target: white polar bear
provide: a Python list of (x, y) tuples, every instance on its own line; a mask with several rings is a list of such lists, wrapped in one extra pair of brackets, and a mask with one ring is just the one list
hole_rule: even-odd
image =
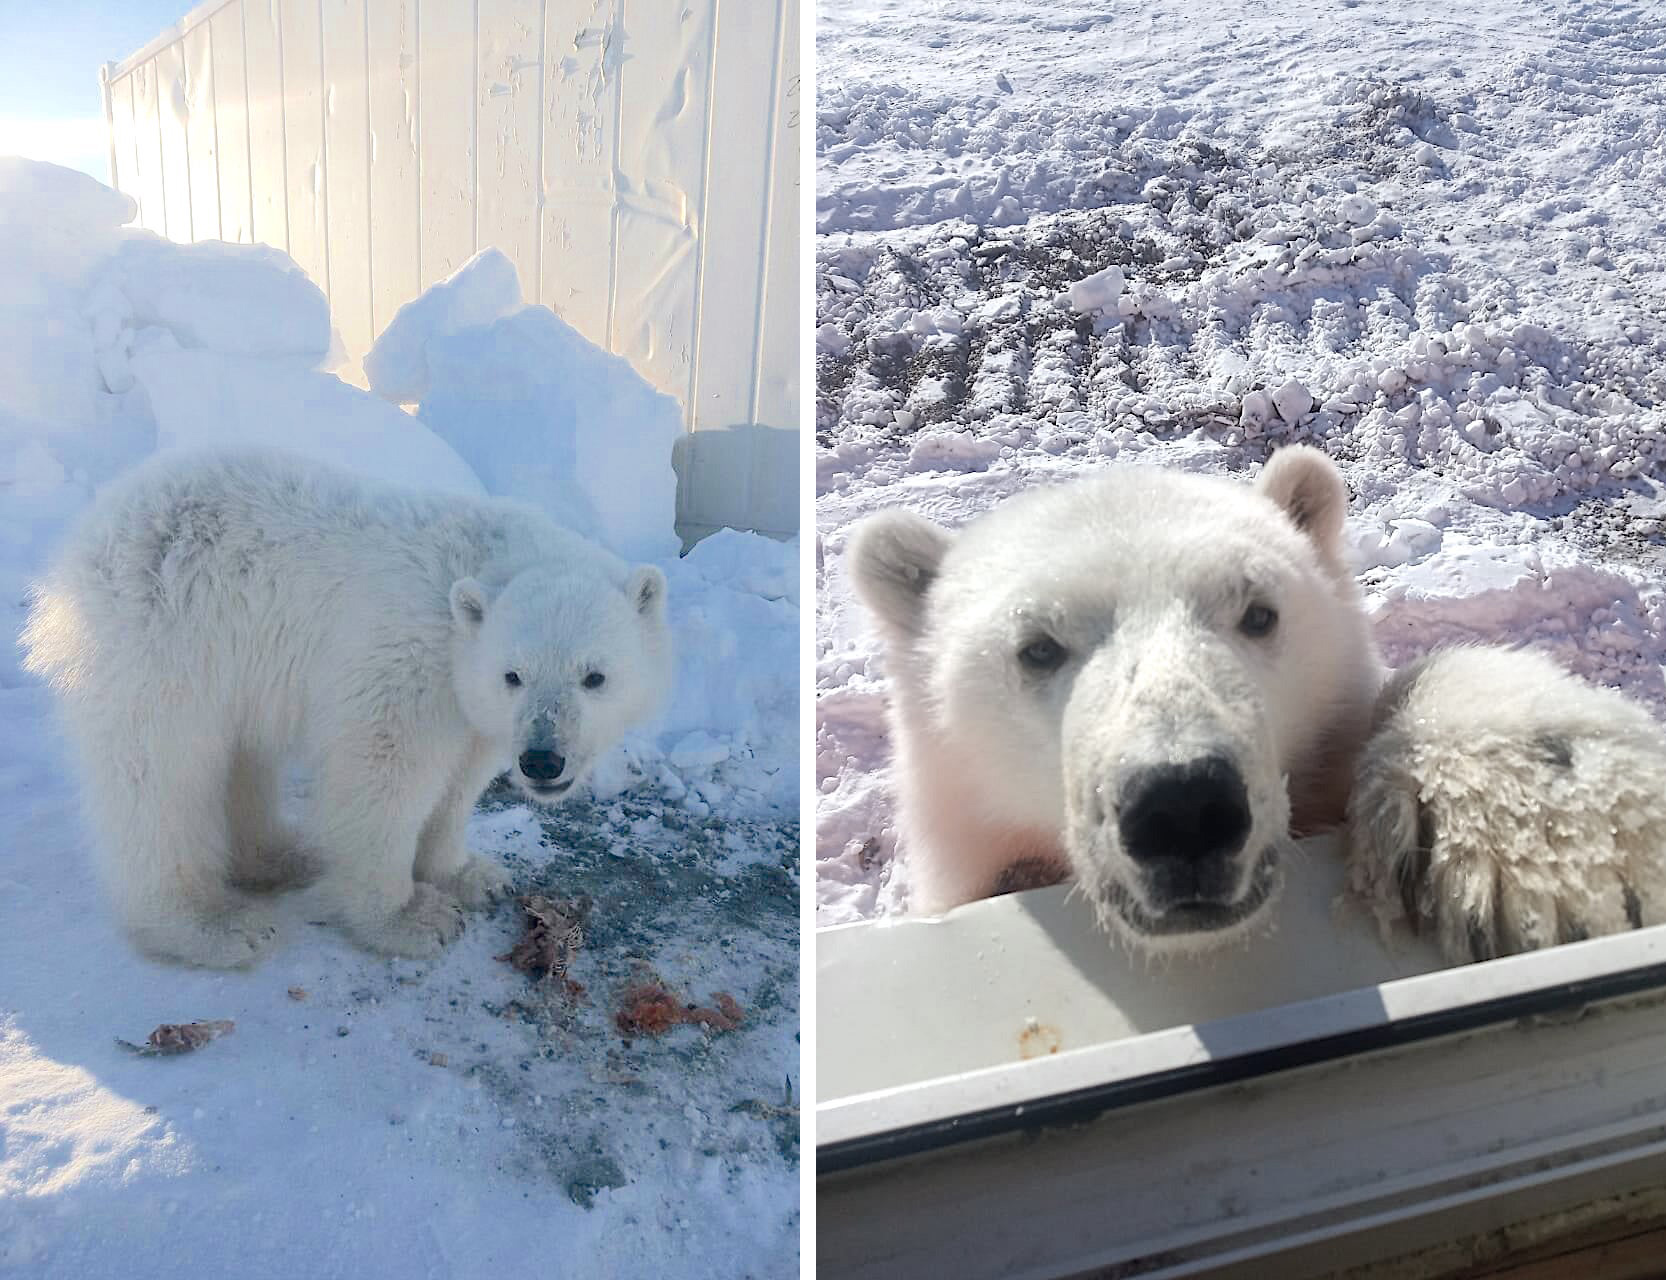
[[(464, 823), (487, 781), (513, 764), (514, 783), (539, 802), (561, 798), (627, 727), (651, 714), (670, 679), (665, 576), (654, 566), (636, 568), (522, 505), (372, 485), (344, 472), (276, 452), (235, 451), (158, 457), (107, 489), (82, 521), (36, 592), (23, 638), (29, 668), (57, 688), (80, 769), (86, 810), (118, 912), (140, 948), (159, 957), (216, 967), (252, 964), (276, 939), (272, 912), (259, 893), (319, 878), (328, 914), (365, 947), (397, 955), (427, 955), (460, 932), (460, 906), (481, 906), (506, 884), (504, 872), (465, 850)], [(310, 775), (307, 825), (289, 831), (279, 816), (280, 771), (294, 761)]]
[(1145, 949), (1191, 949), (1243, 934), (1275, 898), (1293, 836), (1344, 825), (1351, 886), (1384, 918), (1430, 930), (1452, 961), (1481, 958), (1666, 919), (1666, 738), (1647, 712), (1614, 692), (1581, 684), (1541, 655), (1488, 647), (1446, 650), (1388, 678), (1340, 551), (1347, 494), (1325, 455), (1300, 445), (1276, 452), (1255, 485), (1132, 467), (1015, 497), (955, 534), (901, 510), (870, 517), (854, 534), (848, 555), (857, 592), (881, 623), (893, 685), (892, 725), (902, 844), (909, 852), (911, 909), (931, 914), (974, 899), (1074, 876), (1109, 932)]

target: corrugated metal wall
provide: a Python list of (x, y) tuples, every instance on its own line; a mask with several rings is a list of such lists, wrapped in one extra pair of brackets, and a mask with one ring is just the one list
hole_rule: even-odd
[(517, 264), (528, 299), (549, 304), (590, 339), (624, 356), (654, 385), (682, 401), (689, 430), (679, 489), (680, 524), (695, 534), (722, 524), (786, 534), (798, 526), (798, 12), (796, 0), (222, 0), (202, 6), (135, 56), (106, 70), (113, 183), (138, 201), (140, 223), (171, 238), (258, 241), (285, 249), (326, 291), (348, 350), (361, 356), (398, 307), (485, 247), (497, 245)]

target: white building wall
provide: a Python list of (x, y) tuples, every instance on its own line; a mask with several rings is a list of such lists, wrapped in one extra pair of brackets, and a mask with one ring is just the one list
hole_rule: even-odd
[(259, 241), (285, 249), (325, 290), (349, 353), (360, 357), (399, 307), (489, 245), (515, 261), (528, 299), (544, 303), (683, 404), (688, 432), (679, 460), (679, 523), (691, 534), (726, 525), (783, 534), (797, 530), (798, 430), (798, 16), (796, 0), (210, 0), (134, 56), (105, 70), (113, 184), (139, 201), (139, 223), (171, 238)]

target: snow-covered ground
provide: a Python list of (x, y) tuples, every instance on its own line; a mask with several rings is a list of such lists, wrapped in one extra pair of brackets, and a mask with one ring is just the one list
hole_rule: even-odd
[(817, 468), (818, 918), (828, 924), (894, 911), (907, 903), (906, 859), (895, 855), (883, 714), (887, 683), (876, 640), (851, 593), (841, 558), (852, 521), (895, 503), (956, 524), (1021, 488), (1111, 465), (1154, 464), (1249, 475), (1278, 444), (1309, 440), (1338, 459), (1352, 490), (1351, 544), (1390, 661), (1457, 638), (1532, 642), (1664, 711), (1666, 458), (1666, 7), (1592, 0), (1306, 4), (1291, 0), (1199, 6), (1180, 0), (1121, 5), (1052, 0), (857, 0), (823, 9), (818, 22)]
[[(662, 723), (602, 762), (587, 798), (541, 813), (494, 789), (471, 824), (471, 844), (505, 860), (521, 891), (593, 900), (570, 981), (537, 984), (502, 961), (522, 931), (514, 905), (470, 918), (464, 937), (433, 964), (379, 960), (311, 922), (304, 893), (291, 900), (283, 949), (253, 973), (207, 973), (147, 962), (118, 935), (98, 895), (45, 690), (19, 672), (15, 649), (0, 658), (0, 1273), (41, 1277), (515, 1275), (774, 1277), (796, 1273), (798, 1249), (797, 547), (723, 531), (679, 559), (672, 523), (674, 406), (543, 308), (524, 308), (507, 260), (484, 254), (445, 292), (400, 314), (370, 374), (388, 400), (336, 379), (325, 298), (282, 253), (243, 246), (179, 246), (121, 228), (134, 212), (127, 199), (68, 169), (0, 158), (0, 605), (15, 636), (30, 579), (98, 486), (156, 450), (214, 440), (281, 444), (392, 480), (472, 492), (513, 490), (620, 550), (666, 568), (679, 661), (676, 693)], [(615, 1021), (624, 989), (652, 976), (690, 1003), (729, 992), (745, 1015), (733, 1031), (681, 1024), (662, 1036), (624, 1035)], [(140, 1042), (159, 1024), (231, 1018), (235, 1031), (182, 1058), (136, 1056), (116, 1040)]]

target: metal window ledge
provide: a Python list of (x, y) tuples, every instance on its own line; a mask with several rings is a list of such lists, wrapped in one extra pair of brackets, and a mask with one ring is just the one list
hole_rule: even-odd
[(1396, 1256), (1658, 1183), (1666, 1170), (1666, 932), (1656, 929), (1448, 971), (1412, 940), (1385, 946), (1361, 918), (1336, 918), (1340, 871), (1331, 851), (1315, 844), (1280, 902), (1277, 932), (1222, 954), (1151, 964), (1113, 951), (1063, 889), (979, 903), (938, 921), (852, 926), (818, 935), (818, 1254), (828, 1276), (1315, 1276)]

